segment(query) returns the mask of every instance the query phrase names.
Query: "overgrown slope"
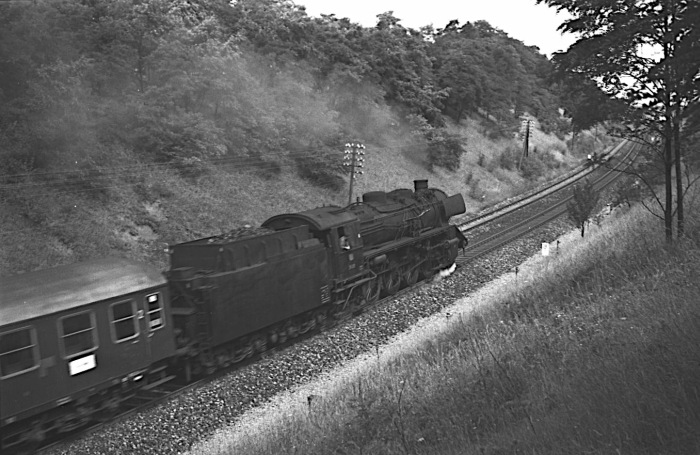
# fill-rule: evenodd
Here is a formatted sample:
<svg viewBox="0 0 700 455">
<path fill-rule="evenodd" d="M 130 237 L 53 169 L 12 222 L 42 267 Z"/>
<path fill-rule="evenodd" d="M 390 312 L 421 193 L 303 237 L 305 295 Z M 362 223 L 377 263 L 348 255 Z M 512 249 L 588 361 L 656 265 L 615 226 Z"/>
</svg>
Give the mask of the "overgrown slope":
<svg viewBox="0 0 700 455">
<path fill-rule="evenodd" d="M 554 83 L 553 64 L 545 56 L 484 22 L 459 24 L 454 20 L 443 29 L 410 30 L 390 13 L 380 15 L 376 27 L 365 27 L 330 16 L 311 18 L 291 0 L 211 0 L 134 2 L 129 0 L 47 0 L 39 2 L 0 2 L 0 243 L 0 273 L 9 274 L 107 255 L 125 255 L 164 266 L 166 244 L 214 234 L 246 223 L 256 224 L 276 213 L 347 202 L 347 177 L 341 165 L 344 143 L 357 140 L 367 144 L 367 167 L 354 192 L 412 186 L 413 178 L 428 178 L 434 186 L 469 196 L 469 211 L 516 193 L 578 162 L 585 150 L 570 154 L 562 141 L 577 123 L 559 114 L 566 101 L 561 84 Z M 530 158 L 520 163 L 520 142 L 515 139 L 523 117 L 539 119 Z"/>
<path fill-rule="evenodd" d="M 167 244 L 218 234 L 246 224 L 257 225 L 274 214 L 303 210 L 326 204 L 346 205 L 348 200 L 347 178 L 339 189 L 323 188 L 299 177 L 297 167 L 290 163 L 272 174 L 259 167 L 224 160 L 213 165 L 207 165 L 196 175 L 183 174 L 177 167 L 142 164 L 125 154 L 119 166 L 113 160 L 105 166 L 83 174 L 28 173 L 16 176 L 11 183 L 4 185 L 0 203 L 0 232 L 4 246 L 0 251 L 0 273 L 5 275 L 110 255 L 126 256 L 165 267 L 167 263 Z M 479 121 L 471 120 L 452 130 L 463 137 L 465 151 L 458 169 L 452 172 L 439 168 L 429 171 L 424 146 L 402 136 L 400 131 L 387 135 L 381 144 L 367 143 L 365 174 L 356 181 L 354 195 L 358 196 L 367 191 L 412 187 L 414 179 L 427 178 L 433 186 L 451 193 L 462 192 L 467 200 L 468 211 L 475 212 L 484 206 L 518 193 L 523 189 L 581 162 L 581 154 L 567 154 L 563 142 L 536 131 L 533 142 L 543 151 L 528 159 L 541 164 L 541 173 L 528 180 L 512 168 L 505 169 L 519 143 L 513 139 L 488 140 Z M 343 150 L 335 152 L 340 163 Z"/>
</svg>

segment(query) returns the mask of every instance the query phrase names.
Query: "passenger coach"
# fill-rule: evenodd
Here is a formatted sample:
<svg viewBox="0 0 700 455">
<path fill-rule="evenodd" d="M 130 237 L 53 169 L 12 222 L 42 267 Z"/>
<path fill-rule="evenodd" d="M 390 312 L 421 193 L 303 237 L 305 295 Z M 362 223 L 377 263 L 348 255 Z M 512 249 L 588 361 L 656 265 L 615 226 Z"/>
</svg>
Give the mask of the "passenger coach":
<svg viewBox="0 0 700 455">
<path fill-rule="evenodd" d="M 148 377 L 159 371 L 164 375 L 165 359 L 172 357 L 175 348 L 169 311 L 167 282 L 158 270 L 130 260 L 113 258 L 92 261 L 0 278 L 0 430 L 4 449 L 27 441 L 40 440 L 49 432 L 66 432 L 83 424 L 97 413 L 109 414 L 137 387 L 145 385 Z M 168 379 L 162 375 L 160 382 Z"/>
</svg>

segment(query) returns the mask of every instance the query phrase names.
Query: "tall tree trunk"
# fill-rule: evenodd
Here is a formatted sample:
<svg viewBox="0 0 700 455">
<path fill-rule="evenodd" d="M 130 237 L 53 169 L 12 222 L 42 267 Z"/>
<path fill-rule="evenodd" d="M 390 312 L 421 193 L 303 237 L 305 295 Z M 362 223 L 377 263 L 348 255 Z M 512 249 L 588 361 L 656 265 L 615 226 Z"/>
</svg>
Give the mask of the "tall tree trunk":
<svg viewBox="0 0 700 455">
<path fill-rule="evenodd" d="M 671 94 L 672 77 L 670 64 L 668 62 L 664 64 L 664 90 L 663 94 L 664 108 L 664 123 L 663 127 L 664 133 L 664 159 L 665 203 L 664 211 L 665 237 L 667 243 L 672 243 L 673 239 L 673 182 L 672 178 L 673 162 L 672 136 L 673 134 L 673 102 Z M 664 45 L 664 59 L 667 60 L 672 56 L 672 43 L 666 42 Z M 672 20 L 667 15 L 667 21 Z"/>
<path fill-rule="evenodd" d="M 674 118 L 673 127 L 673 141 L 675 160 L 676 188 L 677 220 L 677 238 L 681 238 L 684 233 L 684 207 L 683 184 L 682 164 L 681 153 L 680 130 L 680 116 L 676 115 Z M 680 111 L 680 104 L 676 109 Z"/>
<path fill-rule="evenodd" d="M 664 222 L 665 224 L 665 238 L 668 243 L 672 243 L 673 239 L 673 181 L 672 177 L 673 163 L 672 136 L 672 127 L 669 116 L 664 123 L 665 138 L 664 139 L 664 170 L 665 192 Z M 667 113 L 671 110 L 667 108 Z"/>
</svg>

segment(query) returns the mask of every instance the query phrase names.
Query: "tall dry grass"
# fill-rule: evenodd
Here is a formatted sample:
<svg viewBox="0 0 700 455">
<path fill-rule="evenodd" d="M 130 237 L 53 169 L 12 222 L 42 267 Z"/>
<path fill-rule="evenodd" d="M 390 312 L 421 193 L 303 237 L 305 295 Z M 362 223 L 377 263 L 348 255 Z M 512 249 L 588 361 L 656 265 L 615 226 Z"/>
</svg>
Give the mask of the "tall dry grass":
<svg viewBox="0 0 700 455">
<path fill-rule="evenodd" d="M 563 239 L 558 254 L 548 259 L 534 258 L 522 267 L 516 279 L 511 273 L 475 297 L 457 303 L 448 319 L 444 315 L 388 348 L 333 375 L 320 384 L 281 399 L 272 409 L 244 417 L 238 425 L 193 449 L 193 453 L 222 454 L 370 454 L 651 453 L 697 453 L 700 448 L 700 284 L 695 277 L 700 266 L 700 227 L 695 220 L 688 225 L 689 237 L 670 249 L 664 244 L 657 220 L 641 209 L 634 209 L 627 214 L 610 218 L 581 241 L 575 232 Z M 315 397 L 309 405 L 306 399 L 311 389 Z"/>
</svg>

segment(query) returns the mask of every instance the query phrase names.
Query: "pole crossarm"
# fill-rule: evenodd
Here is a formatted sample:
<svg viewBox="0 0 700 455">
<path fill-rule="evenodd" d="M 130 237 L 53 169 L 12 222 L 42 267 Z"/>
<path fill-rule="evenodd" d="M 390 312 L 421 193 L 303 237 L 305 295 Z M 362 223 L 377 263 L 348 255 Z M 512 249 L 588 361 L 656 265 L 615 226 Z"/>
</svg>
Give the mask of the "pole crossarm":
<svg viewBox="0 0 700 455">
<path fill-rule="evenodd" d="M 349 195 L 348 204 L 352 204 L 353 194 L 353 185 L 355 180 L 358 176 L 363 174 L 365 147 L 362 143 L 357 142 L 345 143 L 345 148 L 343 162 L 343 166 L 349 169 L 350 182 L 349 185 Z"/>
</svg>

